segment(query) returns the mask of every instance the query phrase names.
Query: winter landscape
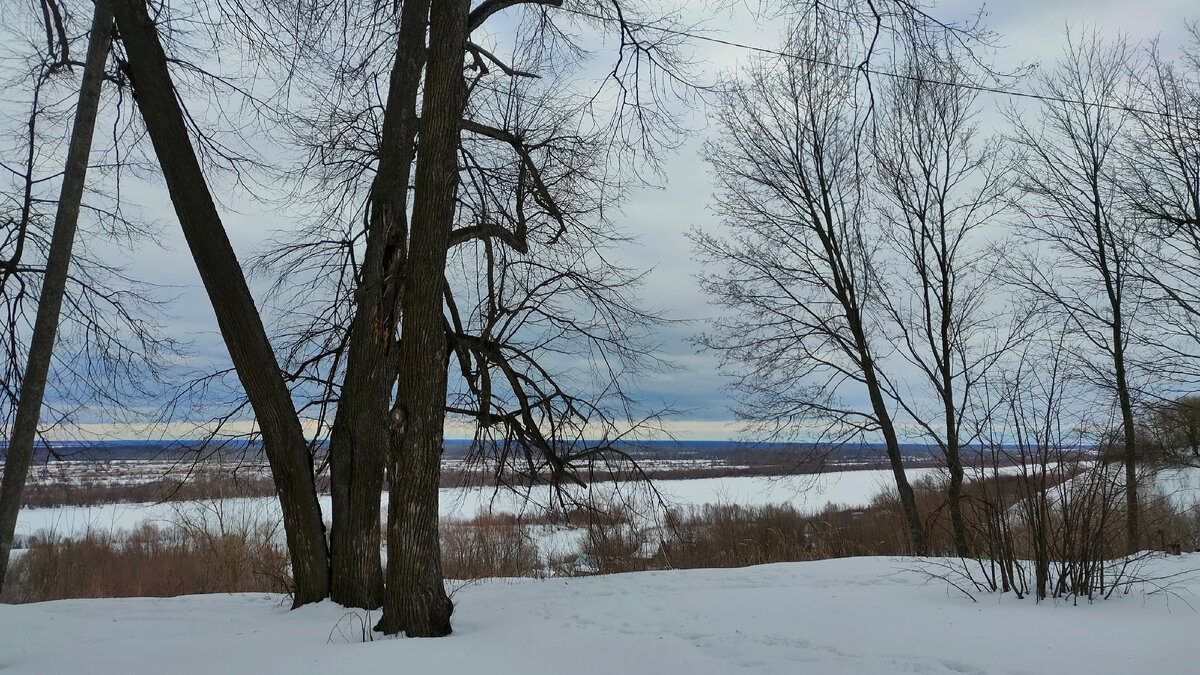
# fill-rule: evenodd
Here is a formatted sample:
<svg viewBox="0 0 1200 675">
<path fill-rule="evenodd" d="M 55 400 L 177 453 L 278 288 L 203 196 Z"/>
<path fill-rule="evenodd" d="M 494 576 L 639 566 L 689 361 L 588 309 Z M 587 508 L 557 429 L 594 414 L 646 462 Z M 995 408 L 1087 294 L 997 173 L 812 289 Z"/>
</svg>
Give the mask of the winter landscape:
<svg viewBox="0 0 1200 675">
<path fill-rule="evenodd" d="M 773 0 L 19 0 L 0 5 L 0 671 L 38 673 L 375 671 L 531 673 L 894 673 L 1195 673 L 1200 622 L 1200 15 L 1191 1 Z"/>
<path fill-rule="evenodd" d="M 13 673 L 243 672 L 276 673 L 407 669 L 462 673 L 796 673 L 1194 673 L 1200 590 L 1194 555 L 1151 560 L 1138 574 L 1170 582 L 1171 591 L 1157 591 L 1157 582 L 1134 586 L 1128 594 L 1094 605 L 1054 602 L 1040 605 L 1006 596 L 984 596 L 976 604 L 929 576 L 918 559 L 857 558 L 727 569 L 678 570 L 566 579 L 499 579 L 452 587 L 457 619 L 454 633 L 443 640 L 386 639 L 364 644 L 363 627 L 378 617 L 326 601 L 289 612 L 286 598 L 257 594 L 61 601 L 0 608 L 0 664 Z"/>
<path fill-rule="evenodd" d="M 378 614 L 325 602 L 291 611 L 286 595 L 253 593 L 100 600 L 62 600 L 25 605 L 0 605 L 0 664 L 11 673 L 89 672 L 122 673 L 167 669 L 181 673 L 218 671 L 278 673 L 402 667 L 456 672 L 539 673 L 579 672 L 790 673 L 802 668 L 824 673 L 931 673 L 1194 672 L 1194 636 L 1200 628 L 1200 554 L 1169 555 L 1159 552 L 1137 555 L 1108 599 L 1060 598 L 1039 602 L 977 587 L 984 576 L 972 560 L 896 556 L 843 558 L 726 569 L 683 569 L 601 574 L 592 569 L 555 570 L 547 564 L 554 559 L 577 559 L 589 540 L 587 526 L 526 526 L 524 531 L 543 559 L 533 578 L 500 577 L 447 583 L 460 619 L 446 641 L 395 640 L 369 630 Z M 803 477 L 763 476 L 661 480 L 655 485 L 670 506 L 791 504 L 800 511 L 815 512 L 828 503 L 865 510 L 890 481 L 887 471 L 863 469 Z M 264 497 L 206 501 L 25 508 L 17 524 L 18 538 L 40 533 L 68 539 L 132 529 L 145 522 L 163 525 L 220 516 L 230 529 L 253 523 L 279 523 L 277 501 Z M 535 514 L 550 500 L 535 493 L 532 501 L 489 487 L 441 489 L 439 497 L 443 522 L 467 521 L 482 514 Z M 1149 494 L 1169 495 L 1183 512 L 1200 510 L 1200 470 L 1172 470 L 1147 480 Z M 611 503 L 613 485 L 596 484 L 591 491 Z M 911 470 L 914 481 L 937 477 L 938 468 Z M 653 530 L 655 518 L 648 518 L 637 527 Z"/>
</svg>

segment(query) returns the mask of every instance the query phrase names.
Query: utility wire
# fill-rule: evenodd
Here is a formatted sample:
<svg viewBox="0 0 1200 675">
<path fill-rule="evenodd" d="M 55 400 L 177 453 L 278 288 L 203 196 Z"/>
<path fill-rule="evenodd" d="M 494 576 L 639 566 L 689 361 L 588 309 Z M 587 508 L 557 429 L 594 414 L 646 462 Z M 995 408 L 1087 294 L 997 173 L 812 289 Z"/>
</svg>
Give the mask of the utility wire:
<svg viewBox="0 0 1200 675">
<path fill-rule="evenodd" d="M 877 76 L 958 88 L 1010 97 L 1073 105 L 1092 106 L 1099 108 L 1143 115 L 1150 115 L 1196 122 L 1200 122 L 1200 116 L 1188 115 L 1113 104 L 1100 103 L 1062 97 L 1038 94 L 966 82 L 950 82 L 871 68 L 865 63 L 858 65 L 848 65 L 775 49 L 751 45 L 651 24 L 625 22 L 630 26 L 645 30 L 654 30 L 666 34 L 804 62 Z M 612 19 L 585 12 L 566 10 L 584 17 L 605 21 Z"/>
</svg>

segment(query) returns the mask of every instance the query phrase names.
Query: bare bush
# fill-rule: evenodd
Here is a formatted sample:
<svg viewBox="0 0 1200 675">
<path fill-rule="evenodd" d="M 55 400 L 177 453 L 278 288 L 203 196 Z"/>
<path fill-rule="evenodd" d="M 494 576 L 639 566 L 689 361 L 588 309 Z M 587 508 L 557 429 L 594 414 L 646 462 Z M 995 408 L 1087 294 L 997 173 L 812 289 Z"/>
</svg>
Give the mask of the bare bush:
<svg viewBox="0 0 1200 675">
<path fill-rule="evenodd" d="M 967 567 L 968 582 L 980 591 L 1012 592 L 1020 598 L 1032 593 L 1037 599 L 1056 598 L 1092 600 L 1107 597 L 1130 584 L 1132 571 L 1145 554 L 1127 554 L 1125 488 L 1121 463 L 1087 462 L 1072 456 L 1058 444 L 1046 446 L 1035 444 L 997 452 L 1031 453 L 1015 477 L 995 472 L 979 481 L 981 493 L 975 504 L 977 513 L 982 516 L 982 528 L 976 532 L 986 543 Z M 1156 502 L 1152 517 L 1155 522 L 1173 521 L 1163 503 Z"/>
<path fill-rule="evenodd" d="M 281 546 L 269 541 L 229 533 L 199 537 L 179 527 L 162 527 L 146 524 L 131 531 L 119 534 L 95 532 L 80 538 L 66 538 L 49 535 L 33 538 L 30 547 L 15 559 L 9 570 L 9 581 L 0 600 L 11 603 L 37 602 L 69 598 L 164 597 L 202 593 L 265 592 L 288 593 L 291 587 L 286 555 Z"/>
<path fill-rule="evenodd" d="M 652 548 L 650 533 L 639 522 L 631 510 L 624 506 L 598 513 L 586 525 L 587 534 L 583 543 L 581 553 L 597 573 L 605 574 L 647 570 L 654 567 L 651 560 Z"/>
<path fill-rule="evenodd" d="M 673 510 L 668 520 L 672 531 L 671 540 L 663 543 L 659 555 L 665 563 L 674 568 L 717 567 L 736 567 L 759 564 L 813 559 L 826 556 L 828 535 L 833 528 L 826 522 L 805 516 L 789 505 L 751 507 L 710 504 L 685 510 Z"/>
<path fill-rule="evenodd" d="M 481 515 L 473 520 L 442 523 L 440 530 L 442 564 L 445 578 L 464 580 L 500 577 L 536 577 L 542 575 L 539 550 L 523 523 L 515 515 Z"/>
</svg>

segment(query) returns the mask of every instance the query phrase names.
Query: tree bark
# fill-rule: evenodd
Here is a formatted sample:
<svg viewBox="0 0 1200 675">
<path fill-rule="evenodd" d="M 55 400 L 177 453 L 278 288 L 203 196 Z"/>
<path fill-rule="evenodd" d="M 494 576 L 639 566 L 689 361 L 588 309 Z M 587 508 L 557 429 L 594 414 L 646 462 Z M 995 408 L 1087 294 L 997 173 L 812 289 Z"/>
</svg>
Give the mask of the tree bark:
<svg viewBox="0 0 1200 675">
<path fill-rule="evenodd" d="M 293 607 L 326 599 L 329 591 L 329 562 L 322 518 L 315 488 L 312 463 L 298 415 L 241 269 L 218 214 L 190 140 L 156 28 L 146 10 L 145 0 L 116 0 L 116 19 L 128 56 L 127 66 L 134 92 L 163 173 L 178 218 L 218 320 L 220 330 L 257 419 L 282 510 L 295 587 Z"/>
<path fill-rule="evenodd" d="M 410 244 L 402 302 L 402 329 L 398 355 L 399 376 L 396 402 L 390 415 L 393 429 L 387 535 L 389 564 L 383 617 L 376 628 L 389 635 L 404 632 L 411 637 L 434 637 L 450 634 L 453 605 L 444 591 L 438 534 L 438 490 L 447 382 L 447 340 L 444 330 L 443 299 L 445 265 L 459 182 L 457 159 L 466 89 L 462 73 L 469 0 L 436 0 L 431 3 L 429 43 Z"/>
<path fill-rule="evenodd" d="M 21 384 L 20 396 L 5 462 L 3 480 L 0 486 L 0 590 L 6 576 L 23 489 L 30 465 L 64 296 L 83 193 L 105 69 L 112 36 L 113 8 L 110 0 L 96 0 L 83 77 L 65 167 L 49 254 L 43 279 L 27 365 Z"/>
<path fill-rule="evenodd" d="M 391 387 L 396 374 L 394 346 L 398 322 L 407 245 L 407 223 L 408 183 L 415 152 L 414 139 L 419 121 L 415 107 L 425 55 L 425 35 L 429 12 L 429 0 L 409 0 L 402 8 L 396 56 L 390 79 L 377 171 L 370 193 L 370 219 L 364 258 L 355 295 L 356 309 L 350 332 L 345 374 L 330 440 L 330 464 L 333 516 L 331 539 L 331 598 L 342 605 L 374 609 L 383 602 L 383 575 L 380 557 L 380 496 L 391 437 L 388 421 Z"/>
</svg>

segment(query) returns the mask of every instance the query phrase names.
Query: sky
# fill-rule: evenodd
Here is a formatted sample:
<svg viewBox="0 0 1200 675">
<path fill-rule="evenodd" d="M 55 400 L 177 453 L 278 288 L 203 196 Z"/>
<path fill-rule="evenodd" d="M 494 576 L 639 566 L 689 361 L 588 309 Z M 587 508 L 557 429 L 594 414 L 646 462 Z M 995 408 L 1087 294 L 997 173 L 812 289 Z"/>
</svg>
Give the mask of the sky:
<svg viewBox="0 0 1200 675">
<path fill-rule="evenodd" d="M 714 312 L 696 284 L 700 266 L 693 260 L 687 233 L 694 228 L 715 231 L 721 226 L 712 212 L 711 181 L 699 152 L 704 139 L 711 133 L 704 103 L 699 101 L 693 109 L 679 111 L 693 131 L 687 141 L 666 159 L 658 186 L 639 189 L 630 195 L 616 221 L 622 229 L 637 236 L 637 244 L 621 248 L 617 258 L 630 267 L 650 271 L 643 287 L 643 302 L 679 322 L 663 327 L 657 336 L 664 356 L 676 366 L 673 370 L 648 376 L 640 387 L 648 403 L 662 402 L 684 411 L 666 425 L 681 439 L 726 439 L 738 431 L 729 407 L 733 404 L 712 355 L 698 351 L 690 341 Z M 1107 36 L 1122 31 L 1135 40 L 1160 36 L 1167 51 L 1182 44 L 1184 20 L 1200 18 L 1194 0 L 1148 0 L 1140 2 L 1015 0 L 987 6 L 987 24 L 999 35 L 1005 48 L 994 57 L 1001 71 L 1025 64 L 1052 64 L 1063 44 L 1065 26 L 1094 26 Z M 212 313 L 161 186 L 151 182 L 131 185 L 129 196 L 158 214 L 164 225 L 161 250 L 147 249 L 123 254 L 132 276 L 168 286 L 177 298 L 172 307 L 172 331 L 191 342 L 201 358 L 218 364 L 227 360 Z M 770 49 L 780 45 L 779 21 L 756 24 L 750 13 L 759 3 L 724 3 L 721 10 L 699 9 L 700 3 L 689 3 L 687 12 L 706 23 L 709 36 Z M 287 216 L 252 200 L 238 203 L 227 197 L 221 201 L 223 219 L 243 263 L 262 250 L 273 233 L 290 226 Z M 691 47 L 702 79 L 709 79 L 736 66 L 748 53 L 743 49 L 701 42 Z M 978 9 L 977 2 L 950 0 L 933 13 L 950 20 L 965 17 Z M 95 424 L 87 429 L 107 435 L 140 435 L 139 430 L 108 424 Z M 261 299 L 265 284 L 255 281 L 255 291 Z M 450 436 L 461 436 L 463 430 L 450 428 Z M 994 100 L 983 98 L 984 106 L 994 105 Z"/>
<path fill-rule="evenodd" d="M 627 259 L 631 265 L 653 269 L 646 283 L 648 300 L 666 306 L 671 316 L 693 322 L 663 331 L 664 350 L 681 366 L 678 371 L 654 378 L 653 386 L 666 397 L 675 391 L 677 406 L 695 410 L 675 423 L 679 433 L 698 437 L 727 433 L 736 427 L 729 412 L 732 402 L 711 354 L 696 351 L 687 339 L 704 328 L 704 322 L 714 311 L 696 285 L 699 265 L 692 258 L 687 233 L 690 229 L 719 230 L 720 222 L 712 212 L 712 183 L 700 154 L 700 145 L 710 131 L 704 128 L 667 161 L 667 181 L 661 190 L 645 189 L 632 198 L 624 213 L 630 230 L 640 233 L 642 246 L 628 250 Z M 987 24 L 1000 36 L 1004 50 L 995 55 L 998 70 L 1013 70 L 1027 63 L 1051 67 L 1064 45 L 1064 27 L 1093 25 L 1105 35 L 1116 35 L 1119 30 L 1135 40 L 1161 36 L 1164 49 L 1177 48 L 1185 40 L 1183 25 L 1187 18 L 1200 19 L 1200 10 L 1194 2 L 1170 0 L 1140 2 L 1015 0 L 988 5 Z M 754 46 L 771 48 L 779 45 L 778 27 L 767 25 L 756 29 L 737 13 L 715 15 L 710 25 L 736 28 L 715 36 Z M 728 47 L 697 45 L 697 54 L 710 71 L 735 67 L 746 52 Z M 979 4 L 963 0 L 942 3 L 940 17 L 961 18 L 977 11 Z M 995 106 L 995 97 L 984 97 L 981 104 Z M 699 109 L 700 127 L 704 127 L 704 111 Z"/>
</svg>

